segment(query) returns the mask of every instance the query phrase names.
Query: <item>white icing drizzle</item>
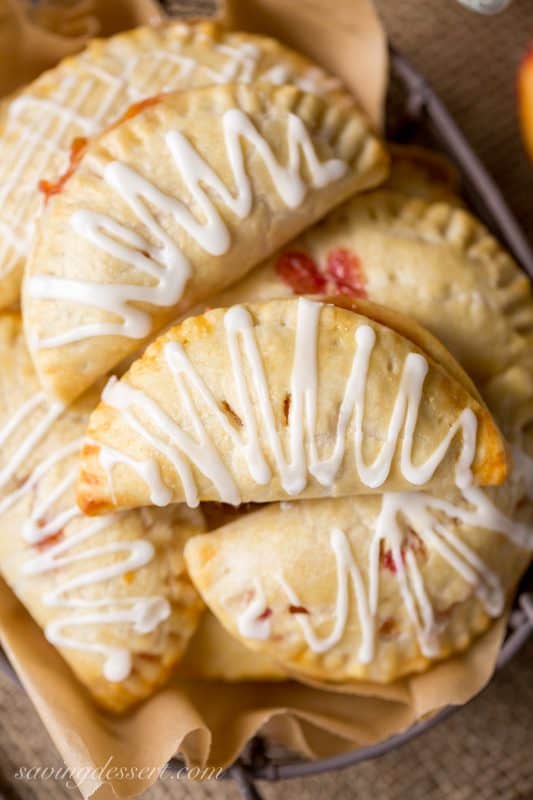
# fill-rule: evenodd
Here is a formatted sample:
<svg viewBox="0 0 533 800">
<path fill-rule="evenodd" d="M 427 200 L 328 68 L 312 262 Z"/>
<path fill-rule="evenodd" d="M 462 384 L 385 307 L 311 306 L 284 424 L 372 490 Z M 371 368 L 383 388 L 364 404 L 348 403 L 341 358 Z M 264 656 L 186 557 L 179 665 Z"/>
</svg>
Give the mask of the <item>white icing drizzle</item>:
<svg viewBox="0 0 533 800">
<path fill-rule="evenodd" d="M 171 493 L 162 480 L 159 466 L 154 459 L 147 459 L 142 461 L 136 460 L 108 446 L 98 444 L 101 449 L 99 453 L 99 460 L 106 474 L 109 485 L 113 486 L 111 477 L 113 467 L 118 464 L 123 464 L 134 470 L 151 488 L 150 501 L 153 505 L 160 507 L 168 505 L 171 501 Z M 86 443 L 96 443 L 88 437 Z M 115 502 L 114 492 L 113 494 L 113 502 Z"/>
<path fill-rule="evenodd" d="M 41 501 L 34 501 L 31 512 L 24 522 L 20 534 L 31 545 L 46 545 L 46 549 L 36 555 L 30 555 L 20 568 L 24 576 L 53 575 L 52 587 L 40 598 L 45 606 L 66 611 L 53 619 L 45 628 L 46 637 L 56 646 L 100 654 L 103 658 L 103 675 L 110 681 L 124 681 L 131 672 L 131 654 L 128 649 L 109 645 L 72 634 L 72 629 L 96 625 L 131 625 L 136 633 L 149 633 L 171 614 L 169 602 L 162 596 L 132 597 L 113 597 L 107 590 L 100 600 L 88 600 L 83 593 L 83 589 L 98 583 L 106 582 L 141 568 L 150 562 L 154 554 L 153 544 L 143 539 L 105 542 L 91 545 L 91 540 L 117 522 L 121 515 L 107 515 L 95 521 L 84 517 L 77 506 L 61 504 L 63 496 L 71 494 L 78 476 L 79 463 L 77 458 L 83 439 L 77 439 L 57 449 L 37 465 L 23 484 L 0 498 L 0 514 L 4 514 L 18 502 L 36 491 L 40 482 L 60 463 L 71 459 L 72 465 Z M 4 445 L 22 425 L 28 430 L 24 440 L 0 472 L 2 488 L 13 477 L 17 469 L 49 431 L 63 409 L 59 404 L 47 405 L 44 394 L 37 394 L 25 403 L 0 431 L 0 445 Z M 80 562 L 87 563 L 87 569 L 70 578 L 62 578 L 61 569 Z M 91 567 L 95 560 L 113 553 L 124 554 L 123 559 L 99 568 Z M 77 527 L 56 543 L 52 539 L 72 523 Z M 44 415 L 31 427 L 28 420 L 44 405 Z M 83 550 L 72 552 L 80 545 L 85 545 Z"/>
<path fill-rule="evenodd" d="M 429 659 L 439 654 L 439 637 L 446 624 L 433 609 L 415 553 L 409 545 L 409 531 L 414 531 L 427 551 L 437 552 L 471 588 L 491 618 L 499 616 L 504 609 L 505 593 L 500 578 L 461 537 L 453 532 L 450 521 L 505 536 L 515 545 L 533 552 L 533 527 L 514 521 L 499 510 L 482 490 L 470 487 L 463 490 L 461 502 L 450 502 L 421 492 L 385 493 L 382 498 L 382 505 L 368 552 L 366 585 L 345 533 L 336 527 L 330 533 L 330 544 L 336 559 L 337 591 L 331 631 L 326 637 L 318 637 L 314 627 L 312 605 L 303 601 L 281 573 L 275 576 L 291 606 L 305 606 L 308 612 L 294 615 L 311 650 L 318 654 L 328 652 L 340 642 L 346 630 L 350 606 L 350 579 L 355 599 L 361 634 L 358 659 L 361 663 L 370 663 L 375 656 L 376 627 L 379 607 L 379 589 L 382 545 L 388 542 L 402 601 L 415 631 L 422 653 Z M 277 609 L 273 604 L 267 620 L 259 620 L 261 626 L 253 624 L 268 605 L 261 581 L 257 576 L 254 580 L 254 600 L 238 615 L 237 622 L 240 634 L 248 638 L 268 639 L 272 633 Z M 436 514 L 444 514 L 448 519 L 445 523 Z"/>
<path fill-rule="evenodd" d="M 24 94 L 11 103 L 0 143 L 10 142 L 9 155 L 0 166 L 0 201 L 3 211 L 0 221 L 0 274 L 6 275 L 14 268 L 21 256 L 28 254 L 33 236 L 33 223 L 43 203 L 35 185 L 39 179 L 59 175 L 67 169 L 71 142 L 76 136 L 91 135 L 122 115 L 131 104 L 160 93 L 183 88 L 184 82 L 195 83 L 195 72 L 208 72 L 207 77 L 215 83 L 226 83 L 230 80 L 244 83 L 256 80 L 273 83 L 294 82 L 303 89 L 320 95 L 338 87 L 336 81 L 318 68 L 310 68 L 300 79 L 288 63 L 283 62 L 264 72 L 259 72 L 261 50 L 252 44 L 214 46 L 222 61 L 218 71 L 181 52 L 182 44 L 178 39 L 160 39 L 154 48 L 152 39 L 147 50 L 132 54 L 130 49 L 109 47 L 106 54 L 106 67 L 92 62 L 90 54 L 77 57 L 77 71 L 75 75 L 65 75 L 45 97 Z M 100 90 L 101 96 L 95 108 L 94 90 Z M 41 113 L 38 122 L 32 112 L 36 107 Z"/>
<path fill-rule="evenodd" d="M 257 69 L 257 64 L 261 56 L 261 50 L 254 43 L 244 42 L 237 46 L 222 44 L 215 45 L 214 50 L 225 58 L 222 68 L 215 70 L 206 65 L 203 68 L 204 72 L 213 83 L 220 84 L 225 84 L 237 82 L 248 83 L 253 80 Z M 264 80 L 265 73 L 257 79 Z"/>
<path fill-rule="evenodd" d="M 36 446 L 49 431 L 54 422 L 64 410 L 64 406 L 56 402 L 49 404 L 44 392 L 39 392 L 26 401 L 0 430 L 0 447 L 4 446 L 9 439 L 21 425 L 26 426 L 34 413 L 41 407 L 45 406 L 45 413 L 36 425 L 30 429 L 7 462 L 0 470 L 0 488 L 4 487 L 14 477 L 17 470 L 29 456 Z"/>
<path fill-rule="evenodd" d="M 116 598 L 107 596 L 94 600 L 85 599 L 82 594 L 72 596 L 75 591 L 94 584 L 115 579 L 126 573 L 140 569 L 152 560 L 154 553 L 153 545 L 145 540 L 118 541 L 91 547 L 87 546 L 79 552 L 70 554 L 71 550 L 85 543 L 117 521 L 117 516 L 107 516 L 87 524 L 79 531 L 69 534 L 68 538 L 48 547 L 46 551 L 27 561 L 21 571 L 28 576 L 53 573 L 72 564 L 86 561 L 90 563 L 107 554 L 119 553 L 125 555 L 122 560 L 106 566 L 90 569 L 72 578 L 57 581 L 52 589 L 43 595 L 42 602 L 48 607 L 65 609 L 70 612 L 57 618 L 46 626 L 45 635 L 55 646 L 98 653 L 104 657 L 103 674 L 108 681 L 119 682 L 125 680 L 131 672 L 131 653 L 127 649 L 77 637 L 63 631 L 94 625 L 131 625 L 134 631 L 141 634 L 151 632 L 171 614 L 169 602 L 163 596 Z"/>
<path fill-rule="evenodd" d="M 151 279 L 151 285 L 127 284 L 105 284 L 40 275 L 28 279 L 28 294 L 37 299 L 73 302 L 93 307 L 116 315 L 121 322 L 97 322 L 35 341 L 34 346 L 40 348 L 56 347 L 96 336 L 117 335 L 135 339 L 145 338 L 150 332 L 152 323 L 150 313 L 130 304 L 142 303 L 165 308 L 177 306 L 193 268 L 180 247 L 166 232 L 159 219 L 168 216 L 205 252 L 218 257 L 230 250 L 231 238 L 227 225 L 207 192 L 206 187 L 240 220 L 247 218 L 253 209 L 254 187 L 246 169 L 242 139 L 252 145 L 268 171 L 277 192 L 287 207 L 296 208 L 304 201 L 308 187 L 301 175 L 302 155 L 314 187 L 322 187 L 342 177 L 348 168 L 346 162 L 334 158 L 320 163 L 307 128 L 300 118 L 290 112 L 287 117 L 288 162 L 286 166 L 279 163 L 267 141 L 244 112 L 234 107 L 222 115 L 223 140 L 236 191 L 234 195 L 202 156 L 182 133 L 175 131 L 166 132 L 165 141 L 192 203 L 168 196 L 130 166 L 118 161 L 107 164 L 103 172 L 103 179 L 131 209 L 150 234 L 150 241 L 107 215 L 83 209 L 74 212 L 70 221 L 73 229 L 97 248 L 119 260 Z M 198 209 L 201 221 L 188 209 L 191 205 Z M 148 206 L 159 212 L 154 215 Z"/>
<path fill-rule="evenodd" d="M 361 624 L 362 639 L 359 651 L 359 657 L 361 661 L 366 662 L 372 659 L 373 639 L 373 630 L 363 578 L 359 569 L 352 555 L 348 541 L 344 533 L 336 528 L 331 531 L 330 544 L 335 555 L 337 567 L 337 594 L 334 626 L 330 634 L 324 638 L 319 638 L 316 634 L 311 623 L 306 614 L 297 614 L 296 616 L 311 649 L 317 653 L 324 653 L 334 647 L 341 639 L 346 626 L 349 610 L 349 579 L 351 579 L 359 612 L 359 617 Z M 298 596 L 285 579 L 281 573 L 277 578 L 292 605 L 297 606 L 302 605 Z"/>
<path fill-rule="evenodd" d="M 356 465 L 360 480 L 367 487 L 377 489 L 387 480 L 396 448 L 400 446 L 400 470 L 405 479 L 417 487 L 431 480 L 457 433 L 462 435 L 462 447 L 456 470 L 456 483 L 467 487 L 471 477 L 470 468 L 475 454 L 477 423 L 476 415 L 468 408 L 462 412 L 428 459 L 420 464 L 412 464 L 412 453 L 424 382 L 428 367 L 424 356 L 411 353 L 406 359 L 384 443 L 372 464 L 366 464 L 363 455 L 366 382 L 376 336 L 370 325 L 360 325 L 356 330 L 353 362 L 338 416 L 334 445 L 329 456 L 321 457 L 317 451 L 316 422 L 319 389 L 317 355 L 318 328 L 322 304 L 300 297 L 298 306 L 293 366 L 290 384 L 291 401 L 288 422 L 288 447 L 290 458 L 286 458 L 276 423 L 267 380 L 250 312 L 242 306 L 234 306 L 225 313 L 224 322 L 232 375 L 239 403 L 238 410 L 243 429 L 234 427 L 192 365 L 180 343 L 173 342 L 165 344 L 164 355 L 178 390 L 180 405 L 191 421 L 194 437 L 185 432 L 148 394 L 124 382 L 111 381 L 106 388 L 102 400 L 122 413 L 124 421 L 174 467 L 182 483 L 187 504 L 198 504 L 198 491 L 189 463 L 193 464 L 213 485 L 224 503 L 239 504 L 240 495 L 229 467 L 224 462 L 205 428 L 196 405 L 201 403 L 229 439 L 234 449 L 246 462 L 250 476 L 259 485 L 266 485 L 273 477 L 264 449 L 263 437 L 285 493 L 296 496 L 306 488 L 309 473 L 323 486 L 331 488 L 345 456 L 348 424 L 354 418 L 354 445 Z M 151 433 L 134 412 L 135 407 L 162 435 Z M 147 476 L 146 481 L 152 495 L 159 490 L 158 484 Z M 105 468 L 109 480 L 111 470 Z"/>
<path fill-rule="evenodd" d="M 238 618 L 238 627 L 239 631 L 243 637 L 261 640 L 265 640 L 269 638 L 271 634 L 271 628 L 265 596 L 260 582 L 257 578 L 253 584 L 253 594 L 252 599 Z"/>
<path fill-rule="evenodd" d="M 195 425 L 195 432 L 199 434 L 200 441 L 196 442 L 178 426 L 154 400 L 141 391 L 115 379 L 110 379 L 102 395 L 103 401 L 121 411 L 127 424 L 170 462 L 179 476 L 183 486 L 187 504 L 191 507 L 196 507 L 199 502 L 198 492 L 192 471 L 187 460 L 180 451 L 186 452 L 190 461 L 217 485 L 221 487 L 221 499 L 236 506 L 240 501 L 240 496 L 231 476 L 203 428 L 199 425 Z M 170 444 L 160 437 L 151 434 L 131 411 L 133 407 L 139 408 L 154 425 L 167 437 L 171 440 Z M 150 489 L 151 498 L 155 495 L 163 496 L 161 489 L 161 472 L 154 476 L 147 473 L 143 476 Z M 111 478 L 110 469 L 106 469 L 108 480 Z"/>
</svg>

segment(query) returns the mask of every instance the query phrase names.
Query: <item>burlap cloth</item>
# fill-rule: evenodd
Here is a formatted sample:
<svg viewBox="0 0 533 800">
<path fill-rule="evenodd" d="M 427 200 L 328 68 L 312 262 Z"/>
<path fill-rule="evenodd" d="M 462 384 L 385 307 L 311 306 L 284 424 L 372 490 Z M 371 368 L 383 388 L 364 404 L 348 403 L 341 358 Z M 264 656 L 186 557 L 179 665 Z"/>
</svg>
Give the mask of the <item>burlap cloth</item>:
<svg viewBox="0 0 533 800">
<path fill-rule="evenodd" d="M 280 784 L 261 785 L 265 799 L 301 800 L 325 798 L 332 800 L 423 800 L 533 800 L 533 640 L 475 701 L 419 740 L 376 761 L 336 773 Z M 518 135 L 515 88 L 517 66 L 533 33 L 533 0 L 516 0 L 505 14 L 492 18 L 481 18 L 459 7 L 454 0 L 375 0 L 393 40 L 434 85 L 501 186 L 527 233 L 533 240 L 533 169 L 527 162 Z M 0 717 L 3 726 L 0 741 L 0 798 L 73 798 L 78 793 L 55 781 L 20 781 L 15 778 L 18 766 L 62 766 L 56 752 L 24 693 L 0 676 Z M 145 795 L 146 800 L 162 800 L 166 798 L 238 798 L 237 790 L 229 783 L 196 784 L 188 781 L 159 783 Z M 181 0 L 179 6 L 205 14 L 211 6 L 208 0 Z"/>
</svg>

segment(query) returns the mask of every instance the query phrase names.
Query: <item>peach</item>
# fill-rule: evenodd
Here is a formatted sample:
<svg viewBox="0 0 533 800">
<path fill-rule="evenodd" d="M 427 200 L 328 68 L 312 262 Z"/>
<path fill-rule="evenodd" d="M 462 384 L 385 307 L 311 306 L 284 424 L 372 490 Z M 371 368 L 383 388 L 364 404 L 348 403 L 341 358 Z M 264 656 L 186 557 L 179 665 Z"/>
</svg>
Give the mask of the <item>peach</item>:
<svg viewBox="0 0 533 800">
<path fill-rule="evenodd" d="M 533 160 L 533 43 L 532 43 L 527 54 L 521 64 L 518 75 L 518 97 L 521 126 L 526 149 Z"/>
</svg>

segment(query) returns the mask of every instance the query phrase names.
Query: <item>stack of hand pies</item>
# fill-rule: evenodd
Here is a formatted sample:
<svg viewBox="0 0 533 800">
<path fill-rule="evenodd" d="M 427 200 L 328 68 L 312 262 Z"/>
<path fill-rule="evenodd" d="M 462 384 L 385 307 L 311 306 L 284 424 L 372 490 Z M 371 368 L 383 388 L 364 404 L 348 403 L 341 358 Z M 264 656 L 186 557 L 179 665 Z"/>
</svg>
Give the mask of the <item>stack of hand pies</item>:
<svg viewBox="0 0 533 800">
<path fill-rule="evenodd" d="M 359 681 L 391 682 L 468 647 L 505 609 L 530 558 L 533 541 L 533 306 L 529 281 L 483 226 L 462 207 L 454 171 L 436 155 L 413 149 L 387 149 L 337 80 L 273 39 L 224 31 L 204 22 L 140 29 L 97 42 L 48 72 L 1 107 L 0 328 L 0 569 L 6 581 L 99 704 L 118 712 L 150 695 L 172 672 L 196 679 L 250 680 L 309 679 L 338 687 Z"/>
</svg>

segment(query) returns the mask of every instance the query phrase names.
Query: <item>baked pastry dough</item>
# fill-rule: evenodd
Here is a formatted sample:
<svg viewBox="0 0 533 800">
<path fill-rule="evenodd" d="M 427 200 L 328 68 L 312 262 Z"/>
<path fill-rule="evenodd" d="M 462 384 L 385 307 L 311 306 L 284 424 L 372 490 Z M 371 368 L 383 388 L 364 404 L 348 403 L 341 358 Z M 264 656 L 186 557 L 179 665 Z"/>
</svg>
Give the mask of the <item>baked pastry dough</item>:
<svg viewBox="0 0 533 800">
<path fill-rule="evenodd" d="M 213 305 L 226 305 L 300 294 L 342 294 L 369 298 L 415 319 L 437 336 L 450 350 L 479 385 L 521 359 L 531 350 L 530 336 L 533 329 L 533 306 L 530 281 L 508 254 L 471 214 L 443 203 L 408 197 L 403 193 L 378 190 L 349 200 L 284 248 L 278 254 L 230 289 L 209 302 Z"/>
<path fill-rule="evenodd" d="M 219 680 L 232 683 L 243 681 L 278 681 L 287 679 L 287 671 L 282 669 L 272 658 L 249 648 L 235 637 L 229 634 L 213 614 L 208 612 L 203 615 L 200 623 L 174 673 L 175 677 L 198 680 Z"/>
<path fill-rule="evenodd" d="M 97 401 L 98 392 L 91 391 L 65 412 L 58 403 L 49 403 L 40 389 L 22 338 L 20 317 L 6 314 L 0 317 L 0 359 L 3 367 L 0 381 L 0 568 L 3 576 L 84 685 L 103 706 L 119 712 L 150 694 L 168 675 L 185 650 L 198 623 L 204 606 L 186 574 L 182 552 L 186 539 L 204 529 L 202 513 L 179 505 L 166 510 L 152 508 L 94 519 L 84 518 L 75 503 L 74 489 L 79 466 L 79 450 L 89 413 Z"/>
<path fill-rule="evenodd" d="M 29 260 L 24 299 L 25 326 L 41 383 L 53 395 L 67 402 L 137 348 L 141 342 L 178 314 L 242 276 L 250 268 L 351 193 L 379 182 L 386 174 L 386 154 L 356 107 L 322 99 L 294 88 L 254 84 L 227 86 L 165 95 L 92 142 L 62 190 L 52 197 L 42 218 L 37 242 Z"/>
<path fill-rule="evenodd" d="M 514 469 L 520 474 L 529 500 L 533 502 L 533 357 L 531 353 L 517 364 L 511 366 L 502 373 L 496 376 L 484 386 L 484 395 L 488 404 L 499 421 L 506 438 L 511 444 Z"/>
<path fill-rule="evenodd" d="M 335 496 L 468 483 L 499 484 L 506 478 L 506 461 L 501 438 L 489 414 L 469 390 L 470 382 L 440 344 L 407 320 L 366 302 L 345 301 L 346 307 L 299 298 L 214 310 L 187 320 L 158 339 L 120 381 L 110 380 L 91 419 L 82 457 L 78 501 L 86 513 L 101 513 L 117 508 L 185 501 L 193 507 L 201 500 L 219 500 L 232 504 L 298 497 Z"/>
<path fill-rule="evenodd" d="M 51 182 L 67 168 L 71 142 L 78 137 L 92 136 L 123 114 L 130 105 L 163 92 L 231 82 L 249 82 L 255 80 L 278 84 L 293 83 L 312 93 L 341 97 L 339 81 L 327 75 L 315 65 L 273 39 L 244 33 L 229 33 L 210 23 L 178 23 L 156 28 L 144 27 L 103 40 L 93 40 L 81 54 L 66 59 L 21 91 L 9 106 L 6 118 L 0 113 L 0 144 L 2 155 L 0 170 L 0 309 L 17 302 L 24 263 L 32 242 L 34 222 L 40 212 L 42 201 L 37 188 L 38 181 Z"/>
<path fill-rule="evenodd" d="M 444 202 L 453 206 L 462 207 L 463 203 L 460 197 L 460 182 L 459 173 L 447 158 L 435 151 L 412 145 L 400 145 L 393 143 L 388 144 L 391 157 L 391 168 L 389 176 L 383 186 L 386 190 L 405 194 L 411 197 L 417 197 L 434 202 Z"/>
<path fill-rule="evenodd" d="M 190 538 L 184 551 L 190 574 L 209 607 L 233 636 L 263 655 L 270 656 L 296 676 L 332 682 L 347 682 L 359 679 L 388 682 L 428 667 L 432 661 L 464 649 L 502 612 L 531 556 L 522 547 L 533 547 L 533 522 L 511 520 L 517 500 L 511 483 L 490 491 L 469 487 L 463 496 L 459 493 L 438 497 L 419 492 L 274 504 L 205 536 Z"/>
</svg>

